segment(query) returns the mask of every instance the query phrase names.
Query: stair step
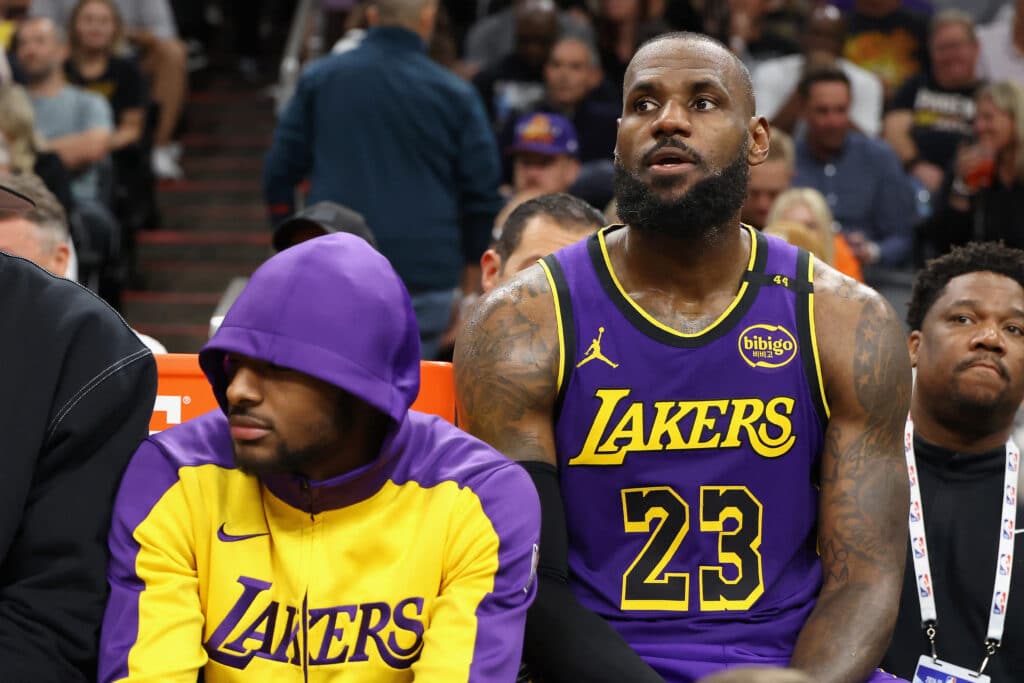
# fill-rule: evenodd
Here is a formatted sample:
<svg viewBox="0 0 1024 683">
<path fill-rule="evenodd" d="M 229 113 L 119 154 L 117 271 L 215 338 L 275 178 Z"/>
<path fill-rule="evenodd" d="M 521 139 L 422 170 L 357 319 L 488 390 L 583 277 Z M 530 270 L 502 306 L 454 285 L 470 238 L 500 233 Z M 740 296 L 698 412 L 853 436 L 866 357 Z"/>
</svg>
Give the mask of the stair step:
<svg viewBox="0 0 1024 683">
<path fill-rule="evenodd" d="M 258 266 L 260 262 L 207 261 L 165 260 L 140 262 L 138 270 L 142 274 L 147 290 L 190 292 L 223 292 L 234 277 L 248 277 Z"/>
<path fill-rule="evenodd" d="M 260 263 L 272 254 L 269 231 L 247 233 L 243 232 L 222 231 L 210 232 L 170 230 L 141 231 L 137 237 L 137 251 L 140 261 L 160 260 L 217 261 L 224 261 Z"/>
<path fill-rule="evenodd" d="M 181 142 L 186 148 L 186 154 L 190 154 L 195 150 L 216 150 L 222 152 L 226 150 L 247 149 L 257 149 L 264 152 L 269 149 L 272 139 L 270 133 L 251 135 L 225 132 L 221 133 L 204 133 L 192 133 L 184 135 Z"/>
<path fill-rule="evenodd" d="M 123 315 L 133 326 L 157 323 L 171 322 L 196 326 L 207 325 L 221 295 L 213 293 L 148 292 L 140 293 L 128 291 L 123 293 L 121 307 Z M 145 294 L 139 298 L 132 294 Z"/>
</svg>

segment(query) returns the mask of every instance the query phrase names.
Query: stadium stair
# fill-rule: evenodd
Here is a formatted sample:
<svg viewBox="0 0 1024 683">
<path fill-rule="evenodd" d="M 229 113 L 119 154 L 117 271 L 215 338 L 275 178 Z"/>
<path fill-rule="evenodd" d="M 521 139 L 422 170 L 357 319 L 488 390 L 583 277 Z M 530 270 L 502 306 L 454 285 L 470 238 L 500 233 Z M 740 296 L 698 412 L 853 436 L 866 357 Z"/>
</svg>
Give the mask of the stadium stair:
<svg viewBox="0 0 1024 683">
<path fill-rule="evenodd" d="M 161 182 L 157 192 L 163 226 L 156 230 L 142 231 L 138 236 L 138 288 L 127 290 L 122 297 L 123 314 L 132 326 L 160 340 L 171 352 L 196 353 L 208 337 L 210 317 L 232 278 L 248 275 L 270 255 L 270 235 L 260 187 L 263 158 L 269 146 L 275 121 L 272 101 L 265 91 L 228 78 L 216 80 L 202 91 L 191 94 L 187 104 L 188 132 L 182 137 L 185 180 Z"/>
</svg>

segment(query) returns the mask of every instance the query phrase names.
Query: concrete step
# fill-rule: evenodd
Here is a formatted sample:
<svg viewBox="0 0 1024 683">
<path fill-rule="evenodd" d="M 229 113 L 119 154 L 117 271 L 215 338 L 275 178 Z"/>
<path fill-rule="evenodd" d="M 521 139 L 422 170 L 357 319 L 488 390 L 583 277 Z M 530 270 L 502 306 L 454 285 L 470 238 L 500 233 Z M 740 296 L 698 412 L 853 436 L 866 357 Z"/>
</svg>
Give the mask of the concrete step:
<svg viewBox="0 0 1024 683">
<path fill-rule="evenodd" d="M 142 231 L 137 238 L 137 253 L 140 261 L 183 261 L 202 262 L 219 261 L 260 263 L 272 254 L 269 231 L 250 233 L 225 231 L 209 232 L 169 230 Z"/>
<path fill-rule="evenodd" d="M 240 277 L 248 277 L 258 266 L 259 262 L 165 260 L 167 261 L 146 261 L 139 264 L 139 271 L 142 275 L 145 289 L 153 291 L 203 292 L 223 292 L 233 278 Z"/>
</svg>

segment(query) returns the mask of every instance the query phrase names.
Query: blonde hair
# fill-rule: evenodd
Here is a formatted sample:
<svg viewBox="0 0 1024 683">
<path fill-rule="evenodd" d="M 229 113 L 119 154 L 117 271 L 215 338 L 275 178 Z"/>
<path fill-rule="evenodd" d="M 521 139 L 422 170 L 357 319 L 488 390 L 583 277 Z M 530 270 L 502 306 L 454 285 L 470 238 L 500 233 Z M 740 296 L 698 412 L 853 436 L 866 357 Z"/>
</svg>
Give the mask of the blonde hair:
<svg viewBox="0 0 1024 683">
<path fill-rule="evenodd" d="M 7 138 L 10 155 L 10 167 L 15 172 L 32 172 L 38 152 L 44 149 L 44 145 L 34 126 L 34 112 L 28 95 L 20 85 L 6 84 L 0 86 L 0 132 Z"/>
<path fill-rule="evenodd" d="M 776 199 L 767 215 L 765 233 L 776 234 L 790 242 L 806 248 L 831 266 L 834 258 L 834 245 L 833 216 L 823 195 L 813 188 L 792 188 L 781 193 Z M 804 206 L 810 211 L 818 225 L 816 227 L 806 226 L 808 232 L 820 237 L 815 247 L 809 247 L 802 243 L 792 242 L 787 235 L 794 233 L 790 228 L 777 228 L 780 232 L 776 232 L 776 224 L 796 223 L 781 218 L 788 210 L 797 206 Z"/>
<path fill-rule="evenodd" d="M 1024 89 L 1012 81 L 1001 81 L 984 86 L 977 94 L 976 100 L 988 97 L 998 109 L 1007 113 L 1013 121 L 1013 125 L 1016 141 L 1014 148 L 1015 158 L 1015 176 L 1018 181 L 1024 180 Z"/>
</svg>

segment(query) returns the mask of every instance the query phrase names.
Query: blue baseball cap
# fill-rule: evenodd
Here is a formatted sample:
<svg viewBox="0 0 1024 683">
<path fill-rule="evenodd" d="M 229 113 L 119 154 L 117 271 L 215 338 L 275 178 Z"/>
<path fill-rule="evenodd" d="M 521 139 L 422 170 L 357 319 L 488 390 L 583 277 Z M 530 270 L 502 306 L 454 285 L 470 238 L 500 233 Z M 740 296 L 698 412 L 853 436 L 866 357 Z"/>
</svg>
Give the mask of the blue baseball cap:
<svg viewBox="0 0 1024 683">
<path fill-rule="evenodd" d="M 564 155 L 574 157 L 578 155 L 579 145 L 575 128 L 569 120 L 560 115 L 548 113 L 526 114 L 518 119 L 515 126 L 515 140 L 509 148 L 509 153 L 530 152 L 554 156 Z"/>
</svg>

